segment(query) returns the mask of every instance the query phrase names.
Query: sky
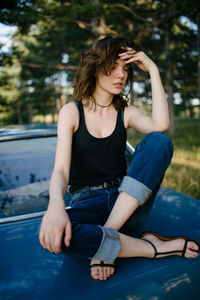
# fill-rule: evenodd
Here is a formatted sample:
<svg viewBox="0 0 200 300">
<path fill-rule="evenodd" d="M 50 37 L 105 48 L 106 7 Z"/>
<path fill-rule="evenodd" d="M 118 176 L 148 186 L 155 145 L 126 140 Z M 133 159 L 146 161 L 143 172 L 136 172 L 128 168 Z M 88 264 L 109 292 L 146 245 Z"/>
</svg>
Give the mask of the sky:
<svg viewBox="0 0 200 300">
<path fill-rule="evenodd" d="M 11 47 L 11 37 L 12 33 L 16 31 L 17 29 L 17 27 L 15 26 L 11 26 L 5 25 L 1 23 L 0 24 L 0 44 L 3 44 L 3 47 L 1 49 L 2 52 L 8 52 L 10 47 Z"/>
</svg>

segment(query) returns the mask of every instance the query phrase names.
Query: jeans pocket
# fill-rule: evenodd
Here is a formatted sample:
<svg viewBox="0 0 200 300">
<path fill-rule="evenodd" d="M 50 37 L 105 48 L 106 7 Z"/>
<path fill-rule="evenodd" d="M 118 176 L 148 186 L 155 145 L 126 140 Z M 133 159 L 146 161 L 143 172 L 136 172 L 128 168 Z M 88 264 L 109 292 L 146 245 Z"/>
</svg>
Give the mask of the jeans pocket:
<svg viewBox="0 0 200 300">
<path fill-rule="evenodd" d="M 70 205 L 73 206 L 77 203 L 82 199 L 82 195 L 83 193 L 82 192 L 78 192 L 73 194 L 72 194 L 71 198 L 71 202 Z"/>
</svg>

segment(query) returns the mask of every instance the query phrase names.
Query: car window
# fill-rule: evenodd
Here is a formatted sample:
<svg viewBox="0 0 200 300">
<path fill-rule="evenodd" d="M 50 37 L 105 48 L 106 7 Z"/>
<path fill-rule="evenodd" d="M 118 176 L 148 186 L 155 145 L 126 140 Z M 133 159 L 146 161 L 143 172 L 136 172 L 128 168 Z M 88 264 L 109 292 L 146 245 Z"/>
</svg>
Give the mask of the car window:
<svg viewBox="0 0 200 300">
<path fill-rule="evenodd" d="M 48 192 L 49 180 L 53 169 L 56 146 L 56 137 L 41 137 L 43 138 L 38 138 L 19 140 L 6 141 L 0 143 L 0 217 L 5 217 L 41 211 L 46 209 L 48 202 Z"/>
<path fill-rule="evenodd" d="M 0 218 L 3 218 L 13 216 L 17 216 L 46 210 L 49 199 L 49 195 L 48 191 L 49 187 L 49 182 L 53 169 L 56 147 L 57 136 L 52 137 L 45 137 L 17 140 L 5 141 L 0 143 Z M 132 151 L 127 147 L 125 155 L 128 166 L 132 157 Z M 70 200 L 70 196 L 68 193 L 65 198 L 66 204 L 67 206 Z"/>
<path fill-rule="evenodd" d="M 50 177 L 53 167 L 56 145 L 56 137 L 44 137 L 42 138 L 37 138 L 20 140 L 16 140 L 4 142 L 0 142 L 0 190 L 6 190 L 11 189 L 33 183 L 48 180 Z"/>
</svg>

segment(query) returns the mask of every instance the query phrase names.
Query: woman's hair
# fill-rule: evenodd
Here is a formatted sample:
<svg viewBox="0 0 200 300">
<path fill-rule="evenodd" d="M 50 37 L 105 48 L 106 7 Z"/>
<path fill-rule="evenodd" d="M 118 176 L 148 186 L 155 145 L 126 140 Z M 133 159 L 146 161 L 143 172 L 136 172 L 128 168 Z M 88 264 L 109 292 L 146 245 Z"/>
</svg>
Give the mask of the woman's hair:
<svg viewBox="0 0 200 300">
<path fill-rule="evenodd" d="M 95 90 L 97 77 L 100 71 L 104 72 L 107 76 L 111 73 L 111 69 L 115 62 L 119 58 L 118 54 L 124 52 L 126 47 L 130 47 L 137 50 L 137 48 L 132 41 L 121 37 L 109 37 L 111 36 L 98 40 L 95 42 L 90 50 L 83 51 L 80 57 L 80 63 L 77 69 L 74 81 L 74 91 L 72 96 L 72 100 L 77 101 L 81 101 L 86 98 L 86 105 L 90 104 L 89 103 L 89 99 L 92 99 L 95 104 L 95 99 L 93 98 L 93 94 Z M 121 108 L 127 105 L 129 92 L 126 94 L 124 90 L 119 94 L 113 96 L 113 104 L 117 110 L 123 109 Z M 128 76 L 126 84 L 129 84 L 130 89 L 132 87 L 133 79 L 133 72 L 131 64 L 129 64 Z"/>
</svg>

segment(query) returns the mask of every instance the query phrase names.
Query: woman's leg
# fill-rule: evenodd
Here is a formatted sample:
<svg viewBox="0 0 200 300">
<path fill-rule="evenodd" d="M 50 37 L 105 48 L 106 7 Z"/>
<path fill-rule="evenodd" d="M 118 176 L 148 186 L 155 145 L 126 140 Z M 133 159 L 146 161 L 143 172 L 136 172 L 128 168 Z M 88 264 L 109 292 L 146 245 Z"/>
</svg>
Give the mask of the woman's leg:
<svg viewBox="0 0 200 300">
<path fill-rule="evenodd" d="M 118 195 L 118 187 L 102 190 L 90 191 L 89 187 L 83 192 L 74 194 L 71 201 L 72 208 L 67 211 L 72 223 L 72 238 L 70 242 L 70 247 L 66 247 L 63 241 L 63 252 L 69 255 L 91 259 L 95 258 L 106 261 L 110 263 L 114 261 L 118 254 L 121 247 L 118 232 L 109 228 L 102 228 L 109 215 L 113 202 L 115 202 Z M 114 269 L 110 271 L 110 268 L 104 268 L 104 272 L 107 269 L 111 274 Z"/>
<path fill-rule="evenodd" d="M 160 132 L 151 132 L 137 145 L 127 174 L 124 178 L 119 188 L 120 193 L 110 214 L 104 226 L 112 228 L 118 231 L 119 230 L 128 234 L 135 234 L 136 229 L 137 227 L 137 233 L 142 226 L 152 207 L 156 195 L 162 182 L 166 170 L 170 163 L 173 153 L 173 146 L 169 138 L 164 134 Z M 93 269 L 92 277 L 98 277 L 96 274 L 103 271 L 98 267 L 97 270 Z M 91 264 L 98 263 L 98 261 L 91 260 Z M 110 271 L 113 271 L 111 267 Z M 106 274 L 109 274 L 108 270 Z"/>
<path fill-rule="evenodd" d="M 68 211 L 69 216 L 72 223 L 72 238 L 70 242 L 70 246 L 68 248 L 64 243 L 64 239 L 62 247 L 63 253 L 73 256 L 80 257 L 88 259 L 93 260 L 93 263 L 103 261 L 107 263 L 112 264 L 115 260 L 119 253 L 121 247 L 120 240 L 118 232 L 110 228 L 104 228 L 103 224 L 105 221 L 104 216 L 102 216 L 103 223 L 100 219 L 95 213 L 86 220 L 84 220 L 88 213 L 83 211 L 82 213 L 77 209 L 75 208 Z M 106 267 L 108 268 L 100 268 L 98 275 L 99 279 L 104 279 L 104 276 L 102 276 L 102 272 L 105 273 L 105 279 L 114 273 L 114 268 Z M 92 220 L 93 218 L 93 224 L 89 224 Z M 102 223 L 102 226 L 96 225 Z M 90 211 L 91 215 L 93 213 Z"/>
<path fill-rule="evenodd" d="M 141 239 L 134 238 L 120 233 L 121 250 L 120 251 L 118 257 L 141 257 L 154 258 L 155 250 L 153 246 L 148 242 L 146 240 L 150 241 L 155 246 L 158 253 L 168 252 L 173 251 L 177 251 L 176 255 L 181 255 L 181 257 L 183 248 L 184 248 L 185 240 L 180 238 L 168 241 L 163 241 L 158 238 L 157 237 L 147 233 L 143 236 L 145 240 Z M 189 241 L 187 245 L 184 257 L 189 258 L 195 258 L 198 256 L 199 246 L 193 241 Z M 157 258 L 160 258 L 176 254 L 173 253 L 169 254 L 158 255 Z"/>
<path fill-rule="evenodd" d="M 110 214 L 105 226 L 119 230 L 131 215 L 133 219 L 137 219 L 137 222 L 143 223 L 145 219 L 148 215 L 153 205 L 155 198 L 163 179 L 165 173 L 171 161 L 173 153 L 173 145 L 169 138 L 164 134 L 160 132 L 151 132 L 137 145 L 127 174 L 124 178 L 119 188 L 120 193 Z"/>
<path fill-rule="evenodd" d="M 68 213 L 72 222 L 72 237 L 70 247 L 66 247 L 63 242 L 63 252 L 69 255 L 81 257 L 99 261 L 105 261 L 111 263 L 115 261 L 116 257 L 154 257 L 154 249 L 149 243 L 141 239 L 134 238 L 120 233 L 113 229 L 103 227 L 96 224 L 103 224 L 105 221 L 106 215 L 109 211 L 109 205 L 104 196 L 104 200 L 102 202 L 103 194 L 107 193 L 109 201 L 112 197 L 116 197 L 117 191 L 112 190 L 101 190 L 91 197 L 91 193 L 87 196 L 90 198 L 78 199 L 79 200 L 73 208 L 68 210 Z M 163 242 L 149 235 L 145 235 L 145 239 L 148 239 L 153 242 L 159 252 L 178 250 L 182 250 L 184 241 L 180 239 L 168 242 Z M 95 279 L 106 280 L 109 276 L 113 274 L 114 270 L 113 268 L 102 268 L 100 267 L 96 269 L 97 274 L 92 273 L 92 277 Z M 189 248 L 196 249 L 197 251 L 197 245 L 190 241 L 186 250 L 187 257 L 195 257 L 193 252 L 191 256 Z M 92 205 L 93 204 L 98 206 L 96 208 L 87 202 L 91 200 Z"/>
</svg>

